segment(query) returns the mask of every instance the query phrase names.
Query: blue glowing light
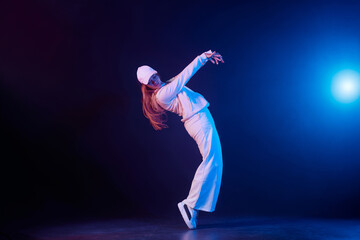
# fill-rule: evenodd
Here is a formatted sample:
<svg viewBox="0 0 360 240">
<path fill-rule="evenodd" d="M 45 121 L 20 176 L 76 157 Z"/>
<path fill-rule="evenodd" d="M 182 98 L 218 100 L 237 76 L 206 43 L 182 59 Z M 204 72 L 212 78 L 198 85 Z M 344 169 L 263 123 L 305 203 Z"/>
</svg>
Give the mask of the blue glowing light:
<svg viewBox="0 0 360 240">
<path fill-rule="evenodd" d="M 343 70 L 335 75 L 333 79 L 331 90 L 332 90 L 332 93 L 336 100 L 337 100 L 344 103 L 348 103 L 353 102 L 358 99 L 358 98 L 360 94 L 360 75 L 356 71 L 350 70 Z"/>
</svg>

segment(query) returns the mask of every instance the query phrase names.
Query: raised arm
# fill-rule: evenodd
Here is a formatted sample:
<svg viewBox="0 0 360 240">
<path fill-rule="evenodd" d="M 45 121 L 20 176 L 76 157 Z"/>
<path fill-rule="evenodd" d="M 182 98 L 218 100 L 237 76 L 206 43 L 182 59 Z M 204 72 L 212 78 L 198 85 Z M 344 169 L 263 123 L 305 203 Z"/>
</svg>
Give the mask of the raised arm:
<svg viewBox="0 0 360 240">
<path fill-rule="evenodd" d="M 224 63 L 221 55 L 215 51 L 208 50 L 210 51 L 205 52 L 198 56 L 181 72 L 176 76 L 170 80 L 170 82 L 161 88 L 157 94 L 157 99 L 162 102 L 166 104 L 173 100 L 186 84 L 195 73 L 209 60 L 214 64 L 220 62 Z"/>
<path fill-rule="evenodd" d="M 171 82 L 167 84 L 160 89 L 157 95 L 157 99 L 163 103 L 167 103 L 174 99 L 194 74 L 209 60 L 214 63 L 218 61 L 223 62 L 221 55 L 210 50 L 198 56 L 180 73 L 169 81 Z"/>
</svg>

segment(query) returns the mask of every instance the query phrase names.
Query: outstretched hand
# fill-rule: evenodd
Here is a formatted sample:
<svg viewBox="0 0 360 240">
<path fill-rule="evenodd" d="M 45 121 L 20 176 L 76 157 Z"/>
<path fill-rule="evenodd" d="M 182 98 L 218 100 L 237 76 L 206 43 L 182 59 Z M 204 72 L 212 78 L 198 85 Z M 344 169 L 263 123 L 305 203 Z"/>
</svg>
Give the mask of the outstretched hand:
<svg viewBox="0 0 360 240">
<path fill-rule="evenodd" d="M 206 57 L 214 64 L 216 63 L 218 66 L 219 61 L 220 62 L 224 63 L 223 59 L 221 55 L 215 51 L 211 53 L 209 53 L 205 52 Z"/>
</svg>

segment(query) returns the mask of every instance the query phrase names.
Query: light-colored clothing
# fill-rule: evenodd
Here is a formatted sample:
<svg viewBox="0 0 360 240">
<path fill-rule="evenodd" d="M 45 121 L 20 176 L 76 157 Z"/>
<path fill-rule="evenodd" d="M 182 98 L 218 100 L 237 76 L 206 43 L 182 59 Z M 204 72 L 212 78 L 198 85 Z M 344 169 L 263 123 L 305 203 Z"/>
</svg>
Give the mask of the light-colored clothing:
<svg viewBox="0 0 360 240">
<path fill-rule="evenodd" d="M 189 89 L 185 85 L 189 80 L 208 60 L 204 53 L 195 58 L 184 70 L 156 92 L 156 99 L 160 106 L 167 110 L 175 113 L 182 117 L 182 121 L 188 133 L 196 142 L 202 156 L 202 161 L 195 174 L 188 197 L 183 202 L 189 206 L 198 210 L 210 212 L 214 211 L 218 197 L 221 183 L 223 163 L 222 162 L 222 154 L 220 140 L 215 125 L 214 121 L 208 108 L 209 104 L 202 95 Z"/>
<path fill-rule="evenodd" d="M 191 89 L 185 86 L 190 79 L 208 60 L 204 52 L 203 54 L 195 58 L 182 72 L 173 78 L 169 80 L 169 83 L 159 89 L 156 94 L 156 99 L 160 106 L 166 110 L 173 112 L 177 114 L 182 117 L 182 122 L 184 122 L 192 116 L 204 108 L 209 106 L 209 104 L 205 98 L 200 94 L 191 90 Z"/>
<path fill-rule="evenodd" d="M 190 136 L 195 140 L 197 144 L 203 159 L 195 174 L 188 197 L 183 202 L 193 208 L 204 211 L 211 212 L 215 210 L 216 205 L 220 189 L 223 168 L 221 144 L 217 130 L 213 119 L 208 108 L 205 108 L 199 112 L 185 122 L 185 127 Z"/>
</svg>

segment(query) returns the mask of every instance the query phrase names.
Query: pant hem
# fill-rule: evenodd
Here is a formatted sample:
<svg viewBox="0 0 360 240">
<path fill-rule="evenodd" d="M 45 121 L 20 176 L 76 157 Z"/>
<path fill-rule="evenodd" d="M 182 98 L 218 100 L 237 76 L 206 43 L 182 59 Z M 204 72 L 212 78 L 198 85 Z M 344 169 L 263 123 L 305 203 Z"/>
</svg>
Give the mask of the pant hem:
<svg viewBox="0 0 360 240">
<path fill-rule="evenodd" d="M 214 209 L 210 209 L 205 207 L 196 207 L 192 204 L 189 204 L 186 200 L 186 199 L 182 201 L 184 203 L 190 207 L 196 210 L 198 210 L 206 212 L 213 212 L 215 211 L 215 207 Z"/>
</svg>

